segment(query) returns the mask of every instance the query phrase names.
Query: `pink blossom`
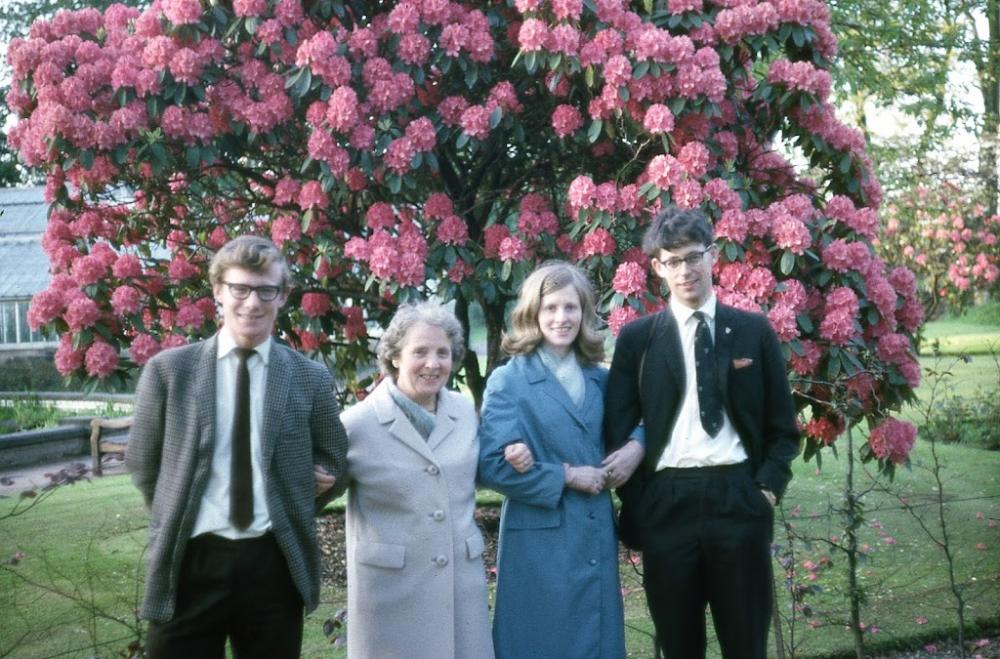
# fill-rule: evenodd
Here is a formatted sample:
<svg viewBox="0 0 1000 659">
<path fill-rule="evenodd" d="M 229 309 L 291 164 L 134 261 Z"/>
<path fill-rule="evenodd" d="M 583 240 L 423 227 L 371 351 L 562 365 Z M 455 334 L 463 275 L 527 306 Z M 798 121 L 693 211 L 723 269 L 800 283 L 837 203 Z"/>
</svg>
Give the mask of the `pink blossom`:
<svg viewBox="0 0 1000 659">
<path fill-rule="evenodd" d="M 808 340 L 802 340 L 800 343 L 802 354 L 799 354 L 794 348 L 791 352 L 790 362 L 794 371 L 800 375 L 812 375 L 816 370 L 822 357 L 822 351 L 816 343 Z"/>
<path fill-rule="evenodd" d="M 460 246 L 465 245 L 469 238 L 467 225 L 463 219 L 456 215 L 449 215 L 438 225 L 436 234 L 439 241 L 445 244 L 450 244 Z"/>
<path fill-rule="evenodd" d="M 80 295 L 75 299 L 68 303 L 64 318 L 72 331 L 78 331 L 93 326 L 100 317 L 101 314 L 96 302 L 92 299 L 84 295 Z"/>
<path fill-rule="evenodd" d="M 646 269 L 643 265 L 633 262 L 622 262 L 617 268 L 612 283 L 612 287 L 616 292 L 626 296 L 639 294 L 646 290 L 647 274 Z"/>
<path fill-rule="evenodd" d="M 543 21 L 532 18 L 528 18 L 521 24 L 518 35 L 518 41 L 520 46 L 523 51 L 528 52 L 537 51 L 543 49 L 548 38 L 548 27 Z"/>
<path fill-rule="evenodd" d="M 55 354 L 54 359 L 57 371 L 64 376 L 69 376 L 82 367 L 84 363 L 85 354 L 84 350 L 76 350 L 73 346 L 73 335 L 69 333 L 65 333 L 60 337 L 60 341 Z"/>
<path fill-rule="evenodd" d="M 106 275 L 107 271 L 107 267 L 100 257 L 93 255 L 86 255 L 75 260 L 72 266 L 72 273 L 79 286 L 87 286 L 96 283 Z"/>
<path fill-rule="evenodd" d="M 263 15 L 267 9 L 267 0 L 233 0 L 233 10 L 236 16 L 245 17 L 257 17 Z"/>
<path fill-rule="evenodd" d="M 900 421 L 890 416 L 881 424 L 872 429 L 869 434 L 868 443 L 874 455 L 881 460 L 889 459 L 893 464 L 900 464 L 905 461 L 915 442 L 917 428 L 908 422 Z"/>
<path fill-rule="evenodd" d="M 112 274 L 119 279 L 136 278 L 140 276 L 142 272 L 142 266 L 140 260 L 133 254 L 125 253 L 118 256 L 112 267 Z"/>
<path fill-rule="evenodd" d="M 191 279 L 199 275 L 200 271 L 198 267 L 190 262 L 185 255 L 179 254 L 172 259 L 168 267 L 168 274 L 170 281 L 176 283 Z"/>
<path fill-rule="evenodd" d="M 836 345 L 843 345 L 847 343 L 858 334 L 858 328 L 856 327 L 859 305 L 857 296 L 852 289 L 845 287 L 836 287 L 826 296 L 825 314 L 820 324 L 820 336 Z"/>
<path fill-rule="evenodd" d="M 609 256 L 614 253 L 617 246 L 616 241 L 608 230 L 602 227 L 598 227 L 585 235 L 580 245 L 578 258 L 586 258 L 592 256 Z"/>
<path fill-rule="evenodd" d="M 677 160 L 682 169 L 691 177 L 698 178 L 704 176 L 708 169 L 711 159 L 710 153 L 707 148 L 703 143 L 696 141 L 692 141 L 684 145 L 677 156 Z"/>
<path fill-rule="evenodd" d="M 565 104 L 561 104 L 553 111 L 552 118 L 552 124 L 554 131 L 558 137 L 563 138 L 580 129 L 583 124 L 582 116 L 577 108 L 571 105 Z"/>
<path fill-rule="evenodd" d="M 433 124 L 429 118 L 425 117 L 420 117 L 409 123 L 405 130 L 406 137 L 411 141 L 413 148 L 419 151 L 428 151 L 434 148 L 436 141 L 436 132 Z"/>
<path fill-rule="evenodd" d="M 395 214 L 391 205 L 385 202 L 375 202 L 366 212 L 366 225 L 373 230 L 384 229 L 388 229 L 392 227 L 396 224 L 396 219 Z"/>
<path fill-rule="evenodd" d="M 571 182 L 567 192 L 567 197 L 571 208 L 575 210 L 579 210 L 587 208 L 592 204 L 596 193 L 596 186 L 590 177 L 584 175 L 580 175 Z"/>
<path fill-rule="evenodd" d="M 504 239 L 511 235 L 508 227 L 503 224 L 493 224 L 484 229 L 483 251 L 486 258 L 497 258 L 499 255 L 499 248 Z"/>
<path fill-rule="evenodd" d="M 472 106 L 462 112 L 460 121 L 463 131 L 472 138 L 483 139 L 489 134 L 490 128 L 490 114 L 486 107 L 480 106 Z"/>
<path fill-rule="evenodd" d="M 787 342 L 799 337 L 799 331 L 795 311 L 791 308 L 782 304 L 777 304 L 768 311 L 767 316 L 770 323 L 781 341 Z"/>
<path fill-rule="evenodd" d="M 328 203 L 327 195 L 323 191 L 322 186 L 319 181 L 308 181 L 302 187 L 298 196 L 297 203 L 302 210 L 307 210 L 313 208 L 318 208 L 323 209 L 327 207 Z"/>
<path fill-rule="evenodd" d="M 523 241 L 514 236 L 508 236 L 501 241 L 498 250 L 498 256 L 501 261 L 521 261 L 527 258 L 528 254 L 528 250 Z"/>
<path fill-rule="evenodd" d="M 151 357 L 159 352 L 161 348 L 159 344 L 153 336 L 145 333 L 139 333 L 131 342 L 129 349 L 129 353 L 133 361 L 140 366 L 144 365 Z"/>
<path fill-rule="evenodd" d="M 684 169 L 674 156 L 664 154 L 655 156 L 650 162 L 647 168 L 647 174 L 651 182 L 661 189 L 669 188 L 681 182 L 685 175 Z"/>
<path fill-rule="evenodd" d="M 205 315 L 200 307 L 189 300 L 182 300 L 179 305 L 175 321 L 176 326 L 184 329 L 197 330 L 203 326 L 205 319 Z"/>
<path fill-rule="evenodd" d="M 358 99 L 355 91 L 351 87 L 340 86 L 333 91 L 328 102 L 325 117 L 330 127 L 336 131 L 347 134 L 353 129 L 359 120 L 358 111 Z"/>
<path fill-rule="evenodd" d="M 771 233 L 777 246 L 797 255 L 803 255 L 807 249 L 811 246 L 812 240 L 808 227 L 799 219 L 785 212 L 780 212 L 772 216 Z"/>
<path fill-rule="evenodd" d="M 141 294 L 137 289 L 131 286 L 119 286 L 112 292 L 111 301 L 112 308 L 117 315 L 134 314 L 138 312 L 141 306 Z"/>
<path fill-rule="evenodd" d="M 358 236 L 354 236 L 347 241 L 344 246 L 344 257 L 360 261 L 367 261 L 368 257 L 368 248 L 367 241 L 363 238 Z"/>
<path fill-rule="evenodd" d="M 271 239 L 279 247 L 289 242 L 297 242 L 302 236 L 301 225 L 298 219 L 289 215 L 281 215 L 274 220 L 271 227 Z"/>
<path fill-rule="evenodd" d="M 440 192 L 430 194 L 424 205 L 424 218 L 431 220 L 438 220 L 446 218 L 454 213 L 454 209 L 453 202 L 447 194 Z"/>
<path fill-rule="evenodd" d="M 608 324 L 613 336 L 618 336 L 621 330 L 626 324 L 639 317 L 638 312 L 630 306 L 627 305 L 614 308 L 609 315 Z"/>
<path fill-rule="evenodd" d="M 330 297 L 325 293 L 314 292 L 304 293 L 301 300 L 300 307 L 305 315 L 312 318 L 316 318 L 326 315 L 331 309 Z"/>
<path fill-rule="evenodd" d="M 452 282 L 457 284 L 463 281 L 474 272 L 472 267 L 462 259 L 456 259 L 455 263 L 449 269 L 447 273 L 448 279 Z"/>
<path fill-rule="evenodd" d="M 354 306 L 349 307 L 345 306 L 340 309 L 344 317 L 345 321 L 342 329 L 346 340 L 353 342 L 368 336 L 367 327 L 364 321 L 362 308 Z"/>
</svg>

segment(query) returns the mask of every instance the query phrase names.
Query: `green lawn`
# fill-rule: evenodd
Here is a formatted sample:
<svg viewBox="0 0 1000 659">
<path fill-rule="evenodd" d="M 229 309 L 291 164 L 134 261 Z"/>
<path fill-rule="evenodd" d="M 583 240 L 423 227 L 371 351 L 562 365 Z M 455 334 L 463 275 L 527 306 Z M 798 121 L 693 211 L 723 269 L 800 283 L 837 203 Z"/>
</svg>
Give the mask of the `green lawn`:
<svg viewBox="0 0 1000 659">
<path fill-rule="evenodd" d="M 995 302 L 971 309 L 961 316 L 947 316 L 926 324 L 923 329 L 923 341 L 921 348 L 921 355 L 932 355 L 936 347 L 942 353 L 947 355 L 1000 353 L 1000 302 Z"/>
<path fill-rule="evenodd" d="M 0 520 L 0 556 L 5 562 L 18 552 L 24 553 L 17 565 L 0 565 L 0 657 L 17 646 L 11 657 L 71 656 L 111 656 L 126 645 L 134 619 L 147 519 L 138 495 L 123 475 L 65 487 L 25 515 Z M 860 575 L 870 597 L 863 619 L 881 630 L 868 639 L 873 644 L 948 634 L 956 624 L 948 595 L 942 555 L 891 495 L 873 492 L 865 498 L 868 515 L 861 539 L 871 547 Z M 1000 622 L 1000 530 L 988 526 L 1000 518 L 1000 453 L 944 445 L 938 449 L 945 465 L 947 506 L 946 513 L 961 580 L 969 600 L 969 620 Z M 827 453 L 820 472 L 813 463 L 796 462 L 794 478 L 785 499 L 785 512 L 803 536 L 825 538 L 842 534 L 841 521 L 828 508 L 838 502 L 846 461 Z M 811 550 L 799 547 L 796 564 L 829 556 L 835 565 L 816 582 L 825 592 L 807 600 L 817 614 L 797 624 L 798 656 L 821 656 L 850 649 L 850 638 L 840 622 L 846 617 L 846 601 L 843 596 L 844 560 L 816 543 Z M 630 657 L 652 657 L 652 651 L 642 589 L 634 567 L 625 563 L 623 569 Z M 342 656 L 343 650 L 331 649 L 322 632 L 322 622 L 344 606 L 346 594 L 338 588 L 325 588 L 321 608 L 306 621 L 305 657 Z M 927 444 L 914 451 L 914 469 L 898 473 L 895 486 L 911 501 L 924 504 L 920 512 L 930 522 L 937 509 L 928 505 L 935 490 L 924 465 L 930 456 Z M 0 518 L 13 507 L 15 499 L 0 500 Z M 869 483 L 862 469 L 858 482 Z M 785 537 L 776 534 L 776 542 L 785 545 Z M 75 595 L 76 602 L 54 591 Z M 814 619 L 817 629 L 803 626 Z"/>
</svg>

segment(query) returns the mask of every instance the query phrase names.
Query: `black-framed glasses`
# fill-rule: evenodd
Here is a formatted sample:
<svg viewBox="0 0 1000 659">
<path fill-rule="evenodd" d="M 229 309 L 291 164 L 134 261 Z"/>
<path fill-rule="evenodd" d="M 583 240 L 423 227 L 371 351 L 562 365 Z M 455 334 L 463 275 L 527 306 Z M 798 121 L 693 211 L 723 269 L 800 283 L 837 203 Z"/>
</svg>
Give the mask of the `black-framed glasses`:
<svg viewBox="0 0 1000 659">
<path fill-rule="evenodd" d="M 674 271 L 678 270 L 682 264 L 686 264 L 690 267 L 695 267 L 703 260 L 704 256 L 712 250 L 715 246 L 710 246 L 705 249 L 700 251 L 693 251 L 687 254 L 683 257 L 672 257 L 665 260 L 661 259 L 656 259 L 669 270 Z"/>
<path fill-rule="evenodd" d="M 256 292 L 258 297 L 262 301 L 267 302 L 275 300 L 282 291 L 282 287 L 273 285 L 251 286 L 251 285 L 221 281 L 222 284 L 228 287 L 231 295 L 235 298 L 241 300 L 247 299 L 251 293 Z"/>
</svg>

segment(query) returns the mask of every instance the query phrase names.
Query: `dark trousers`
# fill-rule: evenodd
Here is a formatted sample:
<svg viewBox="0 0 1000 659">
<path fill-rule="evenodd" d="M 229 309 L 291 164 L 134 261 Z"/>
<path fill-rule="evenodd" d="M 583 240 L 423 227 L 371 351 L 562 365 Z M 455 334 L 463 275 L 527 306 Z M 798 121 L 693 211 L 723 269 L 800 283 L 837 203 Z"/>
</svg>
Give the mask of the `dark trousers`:
<svg viewBox="0 0 1000 659">
<path fill-rule="evenodd" d="M 150 623 L 146 649 L 151 659 L 212 659 L 224 657 L 226 637 L 230 639 L 234 658 L 295 658 L 300 657 L 303 619 L 303 601 L 291 578 L 286 561 L 273 535 L 269 533 L 259 538 L 243 540 L 231 540 L 212 535 L 204 535 L 191 539 L 186 547 L 181 569 L 174 617 L 166 623 Z"/>
<path fill-rule="evenodd" d="M 667 658 L 690 659 L 705 656 L 706 642 L 705 609 L 709 605 L 722 654 L 727 659 L 765 659 L 772 604 L 772 580 L 770 547 L 773 531 L 773 509 L 751 478 L 747 464 L 658 471 L 645 487 L 640 504 L 640 532 L 642 537 L 644 586 L 657 637 Z"/>
</svg>

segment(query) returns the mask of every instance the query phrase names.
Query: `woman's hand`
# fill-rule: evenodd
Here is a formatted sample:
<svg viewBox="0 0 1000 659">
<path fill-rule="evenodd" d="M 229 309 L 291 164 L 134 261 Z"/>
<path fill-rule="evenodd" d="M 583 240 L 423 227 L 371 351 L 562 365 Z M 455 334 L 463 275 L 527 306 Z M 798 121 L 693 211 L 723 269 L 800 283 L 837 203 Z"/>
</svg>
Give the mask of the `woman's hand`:
<svg viewBox="0 0 1000 659">
<path fill-rule="evenodd" d="M 517 472 L 524 473 L 531 469 L 534 465 L 534 460 L 532 452 L 524 442 L 516 442 L 506 446 L 504 450 L 504 458 Z"/>
<path fill-rule="evenodd" d="M 315 496 L 319 498 L 332 488 L 336 482 L 336 477 L 325 470 L 322 466 L 318 464 L 314 466 L 315 490 Z"/>
<path fill-rule="evenodd" d="M 589 466 L 572 466 L 564 464 L 566 474 L 565 479 L 566 486 L 572 489 L 592 495 L 596 495 L 604 489 L 606 478 L 606 474 L 604 468 L 597 468 Z"/>
<path fill-rule="evenodd" d="M 644 457 L 645 449 L 639 441 L 633 439 L 617 450 L 608 455 L 602 462 L 607 478 L 606 487 L 610 489 L 619 487 L 629 479 Z"/>
</svg>

